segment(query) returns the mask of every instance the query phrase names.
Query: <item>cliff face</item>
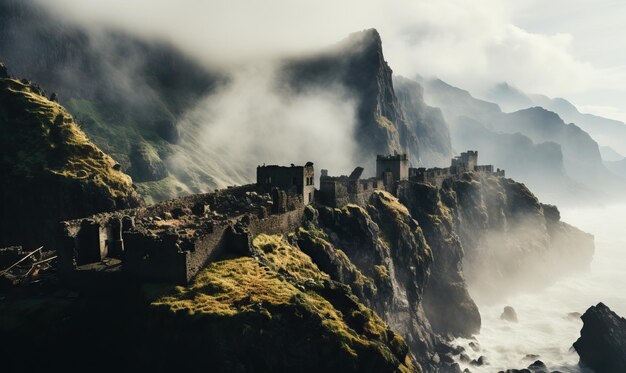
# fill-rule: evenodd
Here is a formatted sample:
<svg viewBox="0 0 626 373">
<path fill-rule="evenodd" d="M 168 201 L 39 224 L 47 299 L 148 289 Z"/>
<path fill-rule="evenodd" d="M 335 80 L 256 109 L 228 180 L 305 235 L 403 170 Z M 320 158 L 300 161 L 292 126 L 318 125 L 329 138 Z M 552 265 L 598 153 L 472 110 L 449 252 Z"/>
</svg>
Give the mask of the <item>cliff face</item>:
<svg viewBox="0 0 626 373">
<path fill-rule="evenodd" d="M 456 231 L 466 252 L 463 261 L 464 273 L 474 295 L 482 298 L 493 297 L 516 290 L 524 290 L 542 286 L 552 281 L 565 272 L 582 270 L 588 267 L 594 251 L 593 237 L 561 221 L 558 209 L 554 206 L 541 204 L 538 200 L 524 185 L 509 179 L 488 176 L 484 177 L 474 174 L 467 174 L 460 180 L 446 183 L 441 193 L 447 196 L 441 200 L 449 208 L 456 220 Z"/>
<path fill-rule="evenodd" d="M 436 342 L 421 308 L 422 294 L 429 274 L 432 255 L 421 230 L 409 214 L 407 209 L 394 197 L 384 192 L 376 192 L 365 208 L 350 204 L 342 209 L 324 208 L 307 224 L 313 234 L 299 234 L 299 242 L 305 253 L 309 254 L 324 268 L 330 268 L 330 273 L 337 273 L 336 258 L 346 257 L 352 272 L 356 273 L 355 292 L 363 302 L 375 310 L 388 325 L 404 337 L 411 350 L 421 363 L 428 363 Z"/>
<path fill-rule="evenodd" d="M 19 81 L 11 78 L 5 73 L 0 79 L 0 128 L 3 134 L 0 140 L 2 155 L 0 159 L 0 189 L 2 224 L 0 231 L 0 245 L 21 244 L 31 248 L 44 243 L 50 245 L 58 222 L 103 211 L 137 206 L 140 200 L 134 191 L 130 177 L 122 172 L 119 165 L 90 141 L 74 121 L 73 117 L 58 103 L 48 100 L 39 87 L 25 80 Z"/>
<path fill-rule="evenodd" d="M 370 29 L 350 35 L 348 38 L 329 48 L 311 56 L 289 61 L 284 64 L 285 79 L 291 89 L 300 90 L 313 88 L 345 90 L 346 95 L 357 102 L 357 126 L 355 136 L 360 149 L 359 163 L 367 169 L 374 170 L 371 154 L 387 154 L 395 152 L 407 152 L 414 165 L 424 162 L 438 161 L 451 156 L 449 135 L 443 118 L 438 110 L 427 106 L 423 101 L 419 85 L 400 80 L 401 91 L 395 87 L 396 82 L 393 78 L 393 72 L 385 60 L 380 36 L 376 30 Z"/>
<path fill-rule="evenodd" d="M 450 132 L 448 126 L 443 117 L 442 111 L 438 108 L 432 107 L 427 105 L 424 100 L 424 89 L 419 83 L 402 77 L 394 77 L 394 85 L 400 106 L 408 128 L 414 132 L 417 142 L 421 164 L 429 166 L 438 166 L 442 167 L 449 166 L 449 162 L 453 155 Z"/>
</svg>

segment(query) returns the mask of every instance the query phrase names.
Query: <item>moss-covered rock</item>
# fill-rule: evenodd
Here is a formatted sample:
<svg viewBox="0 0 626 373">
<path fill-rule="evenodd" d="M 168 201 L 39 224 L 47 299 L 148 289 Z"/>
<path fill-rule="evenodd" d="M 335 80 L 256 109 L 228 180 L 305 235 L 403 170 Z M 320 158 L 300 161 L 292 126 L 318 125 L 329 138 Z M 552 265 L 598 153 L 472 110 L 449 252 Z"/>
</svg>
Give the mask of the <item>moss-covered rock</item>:
<svg viewBox="0 0 626 373">
<path fill-rule="evenodd" d="M 214 263 L 201 272 L 189 287 L 178 287 L 152 303 L 157 315 L 155 320 L 169 332 L 154 336 L 165 346 L 186 352 L 185 362 L 165 360 L 165 366 L 195 366 L 201 361 L 211 361 L 211 368 L 216 371 L 417 371 L 408 354 L 408 349 L 402 338 L 389 329 L 377 315 L 359 302 L 346 286 L 332 280 L 314 264 L 309 256 L 280 236 L 258 235 L 253 243 L 258 256 L 225 260 Z"/>
<path fill-rule="evenodd" d="M 92 143 L 74 121 L 73 117 L 58 103 L 48 100 L 39 87 L 25 80 L 20 81 L 4 77 L 0 82 L 0 129 L 3 135 L 0 139 L 1 156 L 0 160 L 2 211 L 2 226 L 0 233 L 0 245 L 23 244 L 30 247 L 44 243 L 52 246 L 56 225 L 59 221 L 92 214 L 97 212 L 135 206 L 139 204 L 138 196 L 134 190 L 131 178 L 121 171 L 119 164 Z"/>
</svg>

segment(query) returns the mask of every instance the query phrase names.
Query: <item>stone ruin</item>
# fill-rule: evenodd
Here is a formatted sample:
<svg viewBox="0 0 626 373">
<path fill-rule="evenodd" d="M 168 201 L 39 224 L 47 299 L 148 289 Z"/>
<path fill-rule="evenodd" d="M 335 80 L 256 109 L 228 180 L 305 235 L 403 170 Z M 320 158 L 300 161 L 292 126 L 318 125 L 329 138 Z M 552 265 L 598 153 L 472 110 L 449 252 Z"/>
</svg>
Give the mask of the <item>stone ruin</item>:
<svg viewBox="0 0 626 373">
<path fill-rule="evenodd" d="M 80 281 L 93 277 L 119 275 L 129 278 L 162 282 L 187 283 L 206 265 L 220 256 L 229 254 L 244 255 L 250 253 L 251 238 L 258 233 L 274 234 L 291 232 L 300 225 L 304 207 L 301 197 L 291 195 L 276 188 L 271 193 L 266 193 L 254 183 L 205 194 L 199 194 L 159 203 L 152 206 L 99 214 L 86 218 L 62 222 L 58 251 L 60 272 L 66 276 Z"/>
<path fill-rule="evenodd" d="M 355 204 L 362 205 L 366 204 L 373 192 L 378 189 L 384 189 L 384 184 L 382 179 L 373 178 L 365 179 L 360 179 L 364 169 L 358 166 L 348 177 L 344 175 L 336 177 L 328 176 L 328 170 L 322 170 L 320 180 L 320 188 L 317 200 L 319 203 L 327 206 L 340 208 L 348 204 Z"/>
<path fill-rule="evenodd" d="M 491 175 L 499 177 L 505 177 L 505 171 L 498 168 L 495 172 L 493 165 L 477 165 L 478 152 L 469 150 L 452 159 L 450 167 L 446 168 L 409 168 L 409 181 L 426 183 L 440 187 L 445 179 L 452 178 L 457 178 L 464 173 L 469 172 L 474 172 L 485 175 Z"/>
<path fill-rule="evenodd" d="M 220 190 L 211 193 L 194 195 L 159 203 L 152 206 L 98 214 L 86 218 L 62 222 L 60 226 L 57 251 L 59 272 L 68 278 L 80 281 L 103 278 L 108 281 L 114 276 L 159 282 L 188 283 L 203 267 L 225 255 L 250 255 L 252 238 L 259 233 L 286 234 L 295 230 L 301 223 L 306 205 L 313 203 L 339 208 L 349 204 L 365 205 L 374 191 L 384 189 L 395 195 L 400 183 L 424 182 L 439 186 L 446 178 L 457 177 L 466 171 L 504 176 L 504 170 L 493 171 L 493 166 L 477 166 L 477 152 L 468 151 L 453 159 L 450 168 L 409 168 L 407 155 L 377 156 L 377 177 L 361 179 L 364 169 L 358 166 L 349 176 L 332 177 L 323 169 L 320 179 L 320 189 L 316 191 L 313 163 L 309 162 L 302 166 L 257 166 L 257 183 Z"/>
</svg>

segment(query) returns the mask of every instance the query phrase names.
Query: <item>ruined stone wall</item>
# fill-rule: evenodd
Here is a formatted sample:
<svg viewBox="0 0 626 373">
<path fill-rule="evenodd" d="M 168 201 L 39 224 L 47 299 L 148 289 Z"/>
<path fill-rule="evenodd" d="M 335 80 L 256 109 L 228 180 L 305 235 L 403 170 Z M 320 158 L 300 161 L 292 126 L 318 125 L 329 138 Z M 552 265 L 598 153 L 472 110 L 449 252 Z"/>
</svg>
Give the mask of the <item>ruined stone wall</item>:
<svg viewBox="0 0 626 373">
<path fill-rule="evenodd" d="M 253 237 L 261 233 L 272 234 L 287 234 L 296 230 L 300 226 L 304 212 L 304 205 L 294 210 L 281 214 L 270 215 L 266 218 L 260 219 L 253 217 L 250 220 L 248 228 L 252 237 Z"/>
</svg>

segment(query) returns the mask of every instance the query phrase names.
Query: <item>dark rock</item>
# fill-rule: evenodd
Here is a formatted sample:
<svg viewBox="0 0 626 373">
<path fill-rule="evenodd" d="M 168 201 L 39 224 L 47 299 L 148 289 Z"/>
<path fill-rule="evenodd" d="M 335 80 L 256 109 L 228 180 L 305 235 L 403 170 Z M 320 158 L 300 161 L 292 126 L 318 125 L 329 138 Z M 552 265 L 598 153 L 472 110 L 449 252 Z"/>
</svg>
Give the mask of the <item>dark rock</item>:
<svg viewBox="0 0 626 373">
<path fill-rule="evenodd" d="M 545 373 L 543 372 L 547 373 L 549 372 L 547 366 L 542 361 L 538 360 L 528 366 L 528 369 L 532 371 L 532 372 Z"/>
<path fill-rule="evenodd" d="M 449 354 L 441 354 L 439 355 L 441 363 L 447 363 L 451 364 L 454 363 L 454 359 L 452 355 L 448 353 Z"/>
<path fill-rule="evenodd" d="M 476 352 L 480 351 L 480 347 L 478 343 L 476 342 L 471 342 L 467 345 L 475 352 Z"/>
<path fill-rule="evenodd" d="M 191 211 L 189 208 L 181 207 L 176 207 L 178 208 L 174 208 L 171 212 L 171 214 L 174 219 L 178 219 L 183 216 L 192 214 L 191 213 Z"/>
<path fill-rule="evenodd" d="M 456 200 L 446 201 L 447 195 L 433 186 L 415 183 L 405 185 L 398 191 L 399 199 L 411 211 L 411 216 L 417 220 L 433 253 L 433 269 L 425 290 L 422 302 L 429 321 L 434 331 L 441 335 L 450 335 L 456 337 L 469 337 L 480 331 L 481 321 L 479 310 L 469 293 L 465 280 L 463 265 L 464 249 L 456 230 L 457 224 L 449 209 L 445 207 L 447 203 L 457 208 L 458 204 Z"/>
<path fill-rule="evenodd" d="M 556 223 L 556 222 L 560 221 L 560 213 L 557 207 L 557 206 L 546 204 L 541 204 L 546 220 Z"/>
<path fill-rule="evenodd" d="M 470 364 L 476 366 L 482 366 L 487 364 L 487 360 L 485 356 L 481 356 L 477 359 L 475 359 L 471 361 L 470 360 Z"/>
<path fill-rule="evenodd" d="M 53 102 L 54 102 L 58 103 L 59 101 L 58 95 L 57 94 L 53 92 L 50 96 L 49 100 Z"/>
<path fill-rule="evenodd" d="M 518 320 L 516 312 L 514 308 L 510 306 L 506 306 L 506 308 L 505 306 L 502 315 L 501 313 L 500 319 L 503 320 L 511 322 L 518 322 Z"/>
<path fill-rule="evenodd" d="M 529 360 L 537 360 L 540 356 L 536 354 L 527 354 L 524 358 L 524 359 Z"/>
<path fill-rule="evenodd" d="M 459 356 L 460 360 L 463 362 L 468 363 L 472 361 L 472 360 L 467 354 L 463 353 L 462 352 Z"/>
<path fill-rule="evenodd" d="M 194 205 L 191 209 L 192 212 L 196 215 L 200 216 L 204 216 L 210 212 L 209 204 L 201 203 L 200 202 L 195 204 Z"/>
<path fill-rule="evenodd" d="M 598 372 L 626 372 L 626 319 L 619 316 L 602 303 L 598 303 L 598 305 L 590 307 L 581 317 L 584 324 L 581 330 L 581 336 L 573 345 L 580 357 L 581 362 L 592 369 Z"/>
<path fill-rule="evenodd" d="M 0 78 L 8 78 L 8 71 L 6 67 L 3 63 L 0 62 Z"/>
<path fill-rule="evenodd" d="M 437 372 L 440 373 L 462 373 L 461 369 L 458 363 L 442 363 L 438 368 Z"/>
</svg>

